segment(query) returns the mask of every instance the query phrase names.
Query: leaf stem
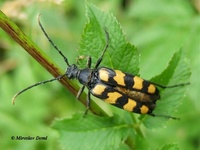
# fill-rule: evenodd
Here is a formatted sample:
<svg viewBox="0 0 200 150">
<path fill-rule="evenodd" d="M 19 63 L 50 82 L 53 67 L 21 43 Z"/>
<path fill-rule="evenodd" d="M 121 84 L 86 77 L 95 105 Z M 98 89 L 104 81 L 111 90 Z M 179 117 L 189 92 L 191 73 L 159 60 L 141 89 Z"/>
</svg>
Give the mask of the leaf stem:
<svg viewBox="0 0 200 150">
<path fill-rule="evenodd" d="M 0 10 L 0 27 L 14 40 L 22 47 L 38 62 L 50 73 L 55 77 L 57 77 L 63 74 L 63 72 L 47 55 L 31 40 L 21 31 L 17 25 L 13 22 Z M 75 84 L 67 79 L 67 77 L 64 77 L 58 81 L 72 93 L 76 96 L 77 93 L 79 88 L 78 85 Z M 92 102 L 91 109 L 91 110 L 97 114 L 102 114 L 106 116 L 109 116 L 94 102 Z M 86 97 L 86 95 L 87 94 L 83 93 L 80 98 L 80 101 L 85 105 L 86 105 L 85 101 Z M 99 111 L 94 111 L 97 109 Z"/>
</svg>

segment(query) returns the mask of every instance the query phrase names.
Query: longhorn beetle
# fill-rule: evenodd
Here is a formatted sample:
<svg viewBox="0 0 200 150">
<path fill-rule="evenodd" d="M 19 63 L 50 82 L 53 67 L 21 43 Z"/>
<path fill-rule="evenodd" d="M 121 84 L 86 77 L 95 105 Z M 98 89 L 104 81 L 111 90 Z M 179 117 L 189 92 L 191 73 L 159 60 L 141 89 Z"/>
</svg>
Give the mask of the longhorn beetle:
<svg viewBox="0 0 200 150">
<path fill-rule="evenodd" d="M 137 76 L 132 75 L 127 73 L 125 73 L 119 70 L 114 70 L 110 68 L 104 67 L 99 67 L 103 59 L 103 57 L 108 47 L 109 35 L 106 29 L 104 29 L 106 37 L 106 44 L 104 49 L 102 53 L 98 59 L 94 68 L 91 68 L 91 57 L 88 57 L 87 68 L 83 69 L 79 69 L 75 64 L 70 65 L 67 59 L 61 51 L 53 42 L 50 38 L 47 33 L 44 29 L 40 21 L 38 16 L 38 22 L 41 29 L 48 40 L 58 53 L 62 56 L 68 67 L 65 73 L 55 78 L 34 84 L 26 88 L 19 92 L 14 96 L 12 101 L 14 105 L 15 98 L 22 93 L 36 86 L 57 80 L 59 80 L 65 76 L 66 76 L 70 79 L 76 79 L 83 85 L 77 95 L 78 99 L 86 86 L 88 89 L 87 102 L 87 108 L 86 113 L 89 108 L 90 104 L 90 94 L 100 99 L 104 100 L 104 101 L 117 107 L 131 112 L 142 114 L 148 114 L 152 116 L 159 116 L 174 119 L 179 119 L 174 117 L 162 115 L 157 115 L 153 114 L 153 110 L 155 109 L 156 105 L 156 101 L 160 99 L 159 91 L 157 87 L 164 88 L 172 88 L 189 84 L 190 83 L 186 83 L 169 86 L 165 86 L 145 80 Z"/>
</svg>

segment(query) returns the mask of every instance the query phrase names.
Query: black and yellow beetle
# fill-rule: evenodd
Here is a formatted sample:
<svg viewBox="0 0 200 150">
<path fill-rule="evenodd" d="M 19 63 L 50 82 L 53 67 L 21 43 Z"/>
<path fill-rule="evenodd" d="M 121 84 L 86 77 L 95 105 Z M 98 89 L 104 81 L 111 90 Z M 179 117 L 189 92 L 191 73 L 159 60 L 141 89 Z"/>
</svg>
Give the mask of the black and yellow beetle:
<svg viewBox="0 0 200 150">
<path fill-rule="evenodd" d="M 78 99 L 86 86 L 88 88 L 87 103 L 87 111 L 90 105 L 90 94 L 100 99 L 104 100 L 104 101 L 117 107 L 131 112 L 142 114 L 148 114 L 154 116 L 161 116 L 174 119 L 178 118 L 168 116 L 160 115 L 156 115 L 152 113 L 156 105 L 156 101 L 160 99 L 160 96 L 158 88 L 156 86 L 163 88 L 169 88 L 186 85 L 187 83 L 170 86 L 165 86 L 154 83 L 143 79 L 137 76 L 132 75 L 127 73 L 125 73 L 119 70 L 114 70 L 110 68 L 104 67 L 99 67 L 99 66 L 108 47 L 109 35 L 105 28 L 106 40 L 106 45 L 94 68 L 91 70 L 91 57 L 88 58 L 87 68 L 83 69 L 79 69 L 75 64 L 70 65 L 67 58 L 63 54 L 57 47 L 50 38 L 44 29 L 38 18 L 39 25 L 47 38 L 53 46 L 59 53 L 64 59 L 68 67 L 67 68 L 66 73 L 55 78 L 34 84 L 17 93 L 13 98 L 12 101 L 14 103 L 15 98 L 22 93 L 29 89 L 38 85 L 54 81 L 59 80 L 66 75 L 69 79 L 76 79 L 83 85 L 77 95 Z"/>
</svg>

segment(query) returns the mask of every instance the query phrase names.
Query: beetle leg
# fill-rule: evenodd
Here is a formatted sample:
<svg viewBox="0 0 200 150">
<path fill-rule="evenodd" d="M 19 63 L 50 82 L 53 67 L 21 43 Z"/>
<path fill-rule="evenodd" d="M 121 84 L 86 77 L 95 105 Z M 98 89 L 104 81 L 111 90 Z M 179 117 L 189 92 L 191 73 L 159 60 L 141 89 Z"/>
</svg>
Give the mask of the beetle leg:
<svg viewBox="0 0 200 150">
<path fill-rule="evenodd" d="M 86 85 L 82 86 L 80 90 L 78 92 L 76 97 L 78 100 L 80 96 L 84 90 L 85 86 Z"/>
<path fill-rule="evenodd" d="M 89 55 L 87 62 L 87 67 L 90 68 L 91 68 L 91 57 Z"/>
<path fill-rule="evenodd" d="M 85 115 L 86 115 L 90 107 L 90 92 L 88 90 L 88 93 L 86 103 L 86 110 L 84 114 Z"/>
<path fill-rule="evenodd" d="M 104 29 L 106 36 L 106 44 L 104 49 L 101 55 L 97 61 L 97 62 L 94 69 L 97 69 L 101 62 L 103 58 L 104 54 L 106 51 L 108 47 L 109 35 L 109 34 L 106 29 L 105 27 Z"/>
</svg>

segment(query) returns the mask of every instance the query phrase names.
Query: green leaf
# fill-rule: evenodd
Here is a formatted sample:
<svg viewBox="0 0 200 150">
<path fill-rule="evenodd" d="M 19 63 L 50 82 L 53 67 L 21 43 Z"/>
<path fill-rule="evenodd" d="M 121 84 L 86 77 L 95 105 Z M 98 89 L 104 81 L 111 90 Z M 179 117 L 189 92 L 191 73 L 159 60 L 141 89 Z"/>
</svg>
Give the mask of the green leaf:
<svg viewBox="0 0 200 150">
<path fill-rule="evenodd" d="M 84 117 L 83 114 L 77 114 L 72 117 L 73 118 L 68 119 L 64 119 L 59 121 L 55 121 L 53 125 L 53 128 L 59 131 L 60 135 L 60 140 L 59 140 L 63 148 L 66 149 L 80 150 L 81 149 L 87 150 L 92 149 L 104 150 L 105 149 L 118 149 L 119 147 L 124 141 L 128 133 L 127 129 L 130 125 L 124 124 L 120 119 L 119 121 L 119 117 L 100 117 L 88 114 Z"/>
<path fill-rule="evenodd" d="M 190 70 L 188 61 L 185 56 L 183 52 L 183 50 L 180 50 L 176 53 L 175 53 L 168 66 L 161 74 L 157 76 L 152 79 L 152 82 L 167 86 L 168 85 L 174 85 L 184 83 L 188 83 L 189 78 L 191 73 Z M 188 86 L 179 86 L 177 87 L 171 88 L 167 88 L 161 91 L 161 99 L 157 101 L 157 105 L 155 110 L 153 112 L 154 114 L 161 115 L 172 116 L 172 115 L 177 108 L 181 103 L 181 101 Z M 152 119 L 152 117 L 147 117 L 144 123 L 148 128 L 155 128 L 160 127 L 165 123 L 167 119 L 159 117 L 156 117 Z"/>
<path fill-rule="evenodd" d="M 109 46 L 101 65 L 102 66 L 110 67 L 114 69 L 118 69 L 129 73 L 138 74 L 139 56 L 138 52 L 135 47 L 126 41 L 123 33 L 119 24 L 113 16 L 100 10 L 90 3 L 87 3 L 87 12 L 88 22 L 85 26 L 79 50 L 78 49 L 79 55 L 85 58 L 88 56 L 92 56 L 92 67 L 94 67 L 106 44 L 106 35 L 104 29 L 109 33 L 109 40 L 108 42 Z M 84 119 L 83 114 L 79 115 L 76 115 L 69 119 L 65 119 L 61 121 L 56 121 L 53 127 L 59 131 L 61 145 L 66 149 L 119 149 L 119 147 L 127 147 L 123 144 L 126 138 L 130 133 L 130 127 L 133 127 L 128 123 L 124 123 L 118 116 L 110 117 L 100 117 L 91 115 L 87 115 Z M 152 79 L 153 82 L 164 85 L 182 83 L 187 81 L 189 77 L 188 64 L 181 50 L 176 53 L 170 62 L 168 67 L 158 76 Z M 154 113 L 160 115 L 171 115 L 180 102 L 180 100 L 183 96 L 185 89 L 184 87 L 179 87 L 175 88 L 171 88 L 163 90 L 161 96 L 162 100 L 159 101 Z M 144 124 L 149 128 L 161 127 L 165 123 L 167 119 L 158 117 L 153 118 L 148 116 L 144 119 Z M 80 65 L 85 68 L 86 59 L 80 60 Z M 143 144 L 137 146 L 142 147 L 145 145 Z M 128 141 L 128 146 L 131 141 Z M 140 133 L 136 131 L 140 136 Z M 140 131 L 140 126 L 138 127 Z"/>
<path fill-rule="evenodd" d="M 159 150 L 179 150 L 178 144 L 177 143 L 173 143 L 173 145 L 171 142 L 170 144 L 166 144 Z"/>
<path fill-rule="evenodd" d="M 105 46 L 106 42 L 106 37 L 104 29 L 109 33 L 109 46 L 101 65 L 133 73 L 138 74 L 139 55 L 135 47 L 128 43 L 126 41 L 119 24 L 113 16 L 109 14 L 105 13 L 101 11 L 91 4 L 87 3 L 87 16 L 89 20 L 84 29 L 84 31 L 80 45 L 79 54 L 81 56 L 92 56 L 92 63 L 93 68 L 102 52 Z M 122 147 L 128 147 L 124 142 L 129 133 L 130 125 L 121 121 L 118 116 L 107 118 L 100 117 L 88 115 L 84 119 L 82 114 L 79 115 L 73 116 L 73 118 L 60 121 L 56 121 L 53 127 L 60 132 L 60 137 L 59 141 L 64 149 L 74 149 L 72 150 L 81 149 L 118 149 Z M 80 64 L 85 67 L 86 61 Z"/>
<path fill-rule="evenodd" d="M 137 49 L 132 45 L 126 41 L 120 25 L 117 21 L 115 17 L 114 17 L 110 14 L 103 12 L 90 3 L 87 3 L 87 9 L 86 7 L 87 12 L 88 22 L 85 27 L 84 29 L 84 33 L 83 33 L 79 51 L 78 51 L 80 56 L 91 56 L 92 58 L 92 66 L 94 67 L 104 48 L 106 44 L 106 35 L 104 29 L 109 33 L 109 39 L 108 44 L 109 46 L 104 56 L 104 58 L 101 65 L 99 66 L 105 66 L 110 67 L 114 69 L 117 69 L 131 73 L 138 74 L 139 68 L 138 69 L 139 61 L 139 55 Z M 86 61 L 85 61 L 81 64 L 84 66 L 86 65 Z"/>
<path fill-rule="evenodd" d="M 104 30 L 106 30 L 107 31 L 109 35 L 108 48 L 105 54 L 101 64 L 100 66 L 104 66 L 124 71 L 131 73 L 138 74 L 139 70 L 138 66 L 139 64 L 139 54 L 136 48 L 126 41 L 120 25 L 117 21 L 116 18 L 111 15 L 107 13 L 103 12 L 90 3 L 86 3 L 86 14 L 88 19 L 88 23 L 86 23 L 83 34 L 82 33 L 82 38 L 78 52 L 79 52 L 79 56 L 85 56 L 82 58 L 85 58 L 89 56 L 91 56 L 92 60 L 92 68 L 94 67 L 98 59 L 103 51 L 106 44 L 106 34 Z M 85 68 L 87 59 L 82 59 L 82 62 L 80 59 L 79 62 L 82 68 Z M 93 103 L 90 104 L 93 105 Z"/>
</svg>

